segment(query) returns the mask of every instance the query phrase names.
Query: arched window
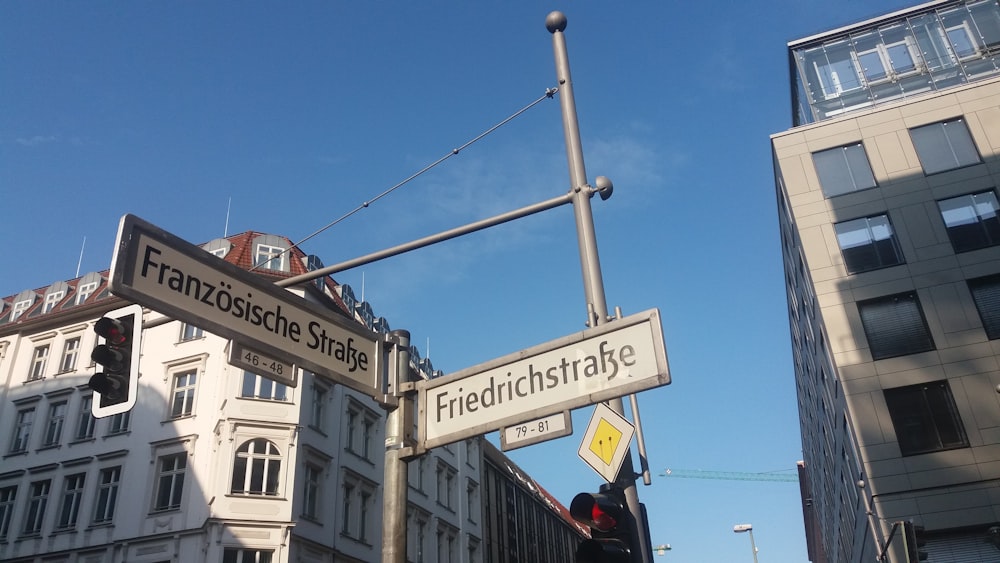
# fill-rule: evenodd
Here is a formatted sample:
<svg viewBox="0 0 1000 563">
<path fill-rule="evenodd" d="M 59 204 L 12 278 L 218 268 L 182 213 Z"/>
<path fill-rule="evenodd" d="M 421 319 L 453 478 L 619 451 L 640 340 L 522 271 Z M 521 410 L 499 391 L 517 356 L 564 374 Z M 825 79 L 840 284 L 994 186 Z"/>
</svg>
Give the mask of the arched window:
<svg viewBox="0 0 1000 563">
<path fill-rule="evenodd" d="M 259 495 L 277 495 L 280 471 L 281 459 L 280 452 L 274 443 L 262 438 L 256 438 L 242 444 L 237 451 L 234 466 L 231 493 L 236 494 Z"/>
</svg>

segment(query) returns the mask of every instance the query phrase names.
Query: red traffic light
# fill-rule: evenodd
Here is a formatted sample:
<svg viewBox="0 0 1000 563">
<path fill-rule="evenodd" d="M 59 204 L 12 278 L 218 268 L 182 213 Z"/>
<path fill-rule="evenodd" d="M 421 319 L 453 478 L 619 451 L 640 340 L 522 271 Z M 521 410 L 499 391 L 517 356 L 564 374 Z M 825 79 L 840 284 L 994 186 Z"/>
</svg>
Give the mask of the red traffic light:
<svg viewBox="0 0 1000 563">
<path fill-rule="evenodd" d="M 108 344 L 117 346 L 125 344 L 127 342 L 130 329 L 117 319 L 108 317 L 103 317 L 95 323 L 94 330 L 98 335 L 106 339 Z"/>
<path fill-rule="evenodd" d="M 581 493 L 576 495 L 571 503 L 570 512 L 573 518 L 600 532 L 608 532 L 614 529 L 618 524 L 624 509 L 622 505 L 617 499 L 605 494 Z"/>
</svg>

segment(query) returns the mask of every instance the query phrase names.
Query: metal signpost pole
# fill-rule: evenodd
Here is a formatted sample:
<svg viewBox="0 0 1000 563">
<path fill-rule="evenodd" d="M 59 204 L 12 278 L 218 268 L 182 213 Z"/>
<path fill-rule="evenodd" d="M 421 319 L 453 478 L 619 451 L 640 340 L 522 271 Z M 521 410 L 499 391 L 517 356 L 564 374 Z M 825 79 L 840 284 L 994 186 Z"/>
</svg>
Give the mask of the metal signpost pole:
<svg viewBox="0 0 1000 563">
<path fill-rule="evenodd" d="M 563 13 L 555 10 L 546 17 L 546 26 L 552 35 L 555 61 L 567 154 L 579 248 L 587 308 L 588 322 L 595 326 L 607 321 L 608 313 L 596 241 L 596 237 L 590 200 L 592 193 L 587 182 L 565 38 L 563 33 L 568 21 Z M 630 452 L 623 461 L 617 481 L 624 489 L 626 500 L 635 525 L 643 522 L 635 481 L 634 469 Z M 640 541 L 640 557 L 632 556 L 635 563 L 645 563 L 652 560 L 644 541 Z M 624 408 L 620 397 L 607 402 L 611 409 L 619 414 L 623 414 Z"/>
<path fill-rule="evenodd" d="M 403 456 L 405 447 L 411 446 L 413 421 L 412 398 L 400 394 L 400 384 L 405 381 L 409 373 L 409 356 L 410 332 L 403 330 L 396 330 L 391 333 L 395 338 L 397 364 L 390 368 L 389 376 L 392 389 L 398 400 L 397 408 L 387 411 L 386 423 L 385 460 L 383 494 L 382 563 L 406 563 L 406 533 L 407 527 L 406 516 L 407 494 L 407 461 Z"/>
</svg>

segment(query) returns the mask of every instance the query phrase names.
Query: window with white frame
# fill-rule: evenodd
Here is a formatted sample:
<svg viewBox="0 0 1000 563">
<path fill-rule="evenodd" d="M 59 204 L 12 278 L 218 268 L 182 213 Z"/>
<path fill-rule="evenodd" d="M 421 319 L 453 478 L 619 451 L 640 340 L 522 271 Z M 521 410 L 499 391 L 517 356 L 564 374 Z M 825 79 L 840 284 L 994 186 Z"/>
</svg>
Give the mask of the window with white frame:
<svg viewBox="0 0 1000 563">
<path fill-rule="evenodd" d="M 17 485 L 8 485 L 0 487 L 0 543 L 6 540 L 9 531 L 16 502 L 17 490 Z"/>
<path fill-rule="evenodd" d="M 182 323 L 180 337 L 180 341 L 184 342 L 203 338 L 205 332 L 200 327 L 187 323 Z"/>
<path fill-rule="evenodd" d="M 177 509 L 181 506 L 185 476 L 187 467 L 187 451 L 160 456 L 157 462 L 157 482 L 153 508 L 154 511 L 161 511 Z"/>
<path fill-rule="evenodd" d="M 289 401 L 288 390 L 286 385 L 248 371 L 244 371 L 240 397 L 245 398 L 251 398 L 278 401 Z"/>
<path fill-rule="evenodd" d="M 237 450 L 234 465 L 231 490 L 231 494 L 258 495 L 267 495 L 274 496 L 278 494 L 280 480 L 281 458 L 280 452 L 274 443 L 264 438 L 258 438 L 245 441 Z"/>
<path fill-rule="evenodd" d="M 59 529 L 69 529 L 75 527 L 77 522 L 85 485 L 85 473 L 76 473 L 78 474 L 69 475 L 64 478 L 62 496 L 59 507 L 59 513 L 56 526 Z"/>
<path fill-rule="evenodd" d="M 42 379 L 44 376 L 50 348 L 50 344 L 43 344 L 35 347 L 33 353 L 28 376 L 28 381 L 33 381 Z"/>
<path fill-rule="evenodd" d="M 17 319 L 32 305 L 33 301 L 29 299 L 16 302 L 12 307 L 11 322 L 15 321 Z"/>
<path fill-rule="evenodd" d="M 264 244 L 257 244 L 256 249 L 254 266 L 262 268 L 283 271 L 287 271 L 287 256 L 286 249 L 281 247 Z"/>
<path fill-rule="evenodd" d="M 98 286 L 98 282 L 92 282 L 84 284 L 78 286 L 76 295 L 75 304 L 78 305 L 86 301 L 96 290 Z"/>
<path fill-rule="evenodd" d="M 186 416 L 190 416 L 193 412 L 193 406 L 195 397 L 197 374 L 197 369 L 190 369 L 177 373 L 173 374 L 173 387 L 171 413 L 171 418 L 177 418 Z"/>
<path fill-rule="evenodd" d="M 224 548 L 222 563 L 272 563 L 273 550 L 253 549 L 230 547 Z"/>
<path fill-rule="evenodd" d="M 994 191 L 987 191 L 964 195 L 939 201 L 938 205 L 954 251 L 958 253 L 994 246 L 1000 244 L 1000 204 Z"/>
<path fill-rule="evenodd" d="M 116 466 L 102 469 L 99 473 L 99 477 L 97 487 L 97 495 L 93 522 L 96 524 L 109 523 L 113 520 L 115 512 L 119 487 L 121 479 L 121 466 Z"/>
<path fill-rule="evenodd" d="M 950 120 L 931 124 L 910 129 L 910 136 L 919 159 L 923 167 L 925 174 L 931 174 L 979 163 L 981 160 L 964 119 L 957 118 Z"/>
<path fill-rule="evenodd" d="M 130 415 L 131 411 L 125 411 L 125 412 L 113 415 L 109 419 L 110 421 L 108 427 L 107 435 L 123 434 L 129 432 L 130 420 Z"/>
<path fill-rule="evenodd" d="M 875 187 L 877 185 L 862 142 L 857 142 L 851 144 L 815 152 L 812 157 L 822 191 L 826 198 Z"/>
<path fill-rule="evenodd" d="M 35 413 L 35 406 L 21 408 L 16 415 L 11 443 L 8 451 L 10 454 L 21 453 L 27 451 L 28 446 Z"/>
<path fill-rule="evenodd" d="M 45 295 L 43 306 L 41 312 L 43 314 L 47 313 L 53 310 L 56 305 L 62 300 L 65 294 L 65 291 L 56 291 Z"/>
<path fill-rule="evenodd" d="M 77 422 L 76 431 L 74 437 L 75 440 L 87 440 L 94 437 L 96 421 L 92 413 L 92 407 L 93 395 L 85 395 L 81 400 L 80 409 L 77 416 Z"/>
<path fill-rule="evenodd" d="M 32 482 L 29 487 L 29 496 L 22 533 L 26 536 L 38 535 L 41 532 L 50 491 L 51 485 L 51 480 L 48 479 Z"/>
<path fill-rule="evenodd" d="M 48 418 L 42 444 L 43 447 L 47 447 L 57 445 L 60 441 L 65 422 L 68 406 L 68 402 L 64 400 L 50 403 L 48 410 Z"/>
<path fill-rule="evenodd" d="M 79 355 L 81 341 L 81 337 L 78 336 L 69 338 L 64 341 L 62 355 L 58 372 L 63 373 L 75 371 Z"/>
</svg>

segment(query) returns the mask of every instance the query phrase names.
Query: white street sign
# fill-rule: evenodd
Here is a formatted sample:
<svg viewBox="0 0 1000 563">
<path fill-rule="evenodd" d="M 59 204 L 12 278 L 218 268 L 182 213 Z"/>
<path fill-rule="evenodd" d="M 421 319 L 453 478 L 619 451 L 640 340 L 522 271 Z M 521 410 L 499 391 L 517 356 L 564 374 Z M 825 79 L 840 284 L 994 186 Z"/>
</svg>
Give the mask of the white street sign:
<svg viewBox="0 0 1000 563">
<path fill-rule="evenodd" d="M 115 294 L 177 319 L 239 342 L 257 352 L 326 376 L 359 391 L 375 396 L 382 394 L 381 359 L 382 342 L 378 335 L 368 329 L 229 263 L 133 215 L 125 215 L 121 221 L 112 267 L 111 291 Z"/>
<path fill-rule="evenodd" d="M 231 340 L 229 344 L 229 364 L 283 383 L 292 387 L 297 387 L 297 370 L 293 364 L 274 358 L 245 346 L 237 341 Z"/>
<path fill-rule="evenodd" d="M 621 415 L 615 412 L 604 403 L 599 403 L 595 409 L 577 454 L 611 484 L 615 481 L 628 450 L 630 443 L 635 431 L 634 426 Z"/>
<path fill-rule="evenodd" d="M 431 448 L 545 416 L 670 383 L 670 379 L 659 313 L 654 309 L 614 321 L 435 379 L 417 382 L 424 446 Z"/>
<path fill-rule="evenodd" d="M 561 437 L 572 435 L 572 421 L 570 411 L 564 412 L 551 415 L 503 428 L 500 433 L 501 451 L 507 451 Z"/>
</svg>

